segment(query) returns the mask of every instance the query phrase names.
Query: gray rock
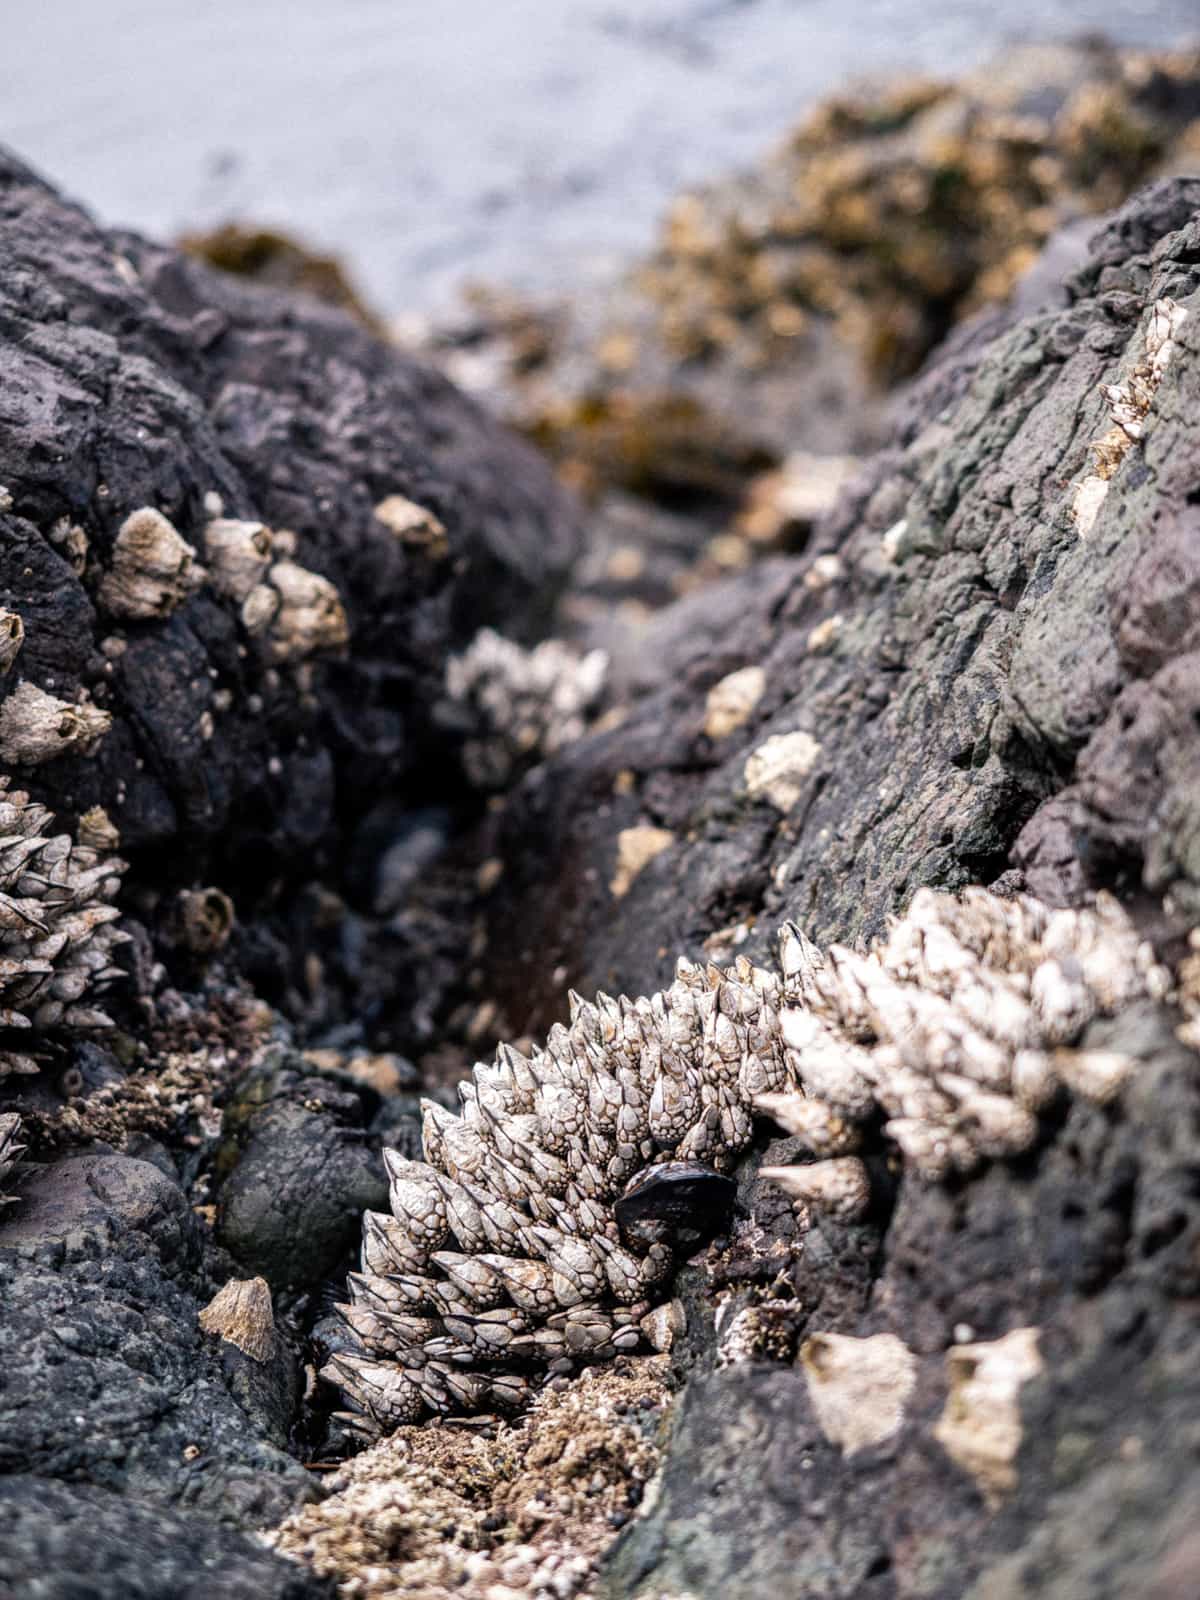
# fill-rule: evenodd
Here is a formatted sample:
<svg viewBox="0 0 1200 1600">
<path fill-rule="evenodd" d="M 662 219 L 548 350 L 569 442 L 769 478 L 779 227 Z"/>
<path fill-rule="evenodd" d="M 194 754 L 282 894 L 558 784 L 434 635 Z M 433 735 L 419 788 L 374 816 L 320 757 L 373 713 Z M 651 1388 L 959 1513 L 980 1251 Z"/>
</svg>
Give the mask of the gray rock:
<svg viewBox="0 0 1200 1600">
<path fill-rule="evenodd" d="M 300 1465 L 257 1434 L 227 1383 L 219 1341 L 200 1332 L 196 1316 L 212 1288 L 201 1288 L 201 1229 L 181 1189 L 148 1162 L 110 1154 L 66 1158 L 34 1175 L 22 1187 L 20 1203 L 0 1229 L 0 1471 L 74 1480 L 166 1506 L 186 1507 L 198 1522 L 221 1520 L 250 1529 L 276 1519 L 312 1494 L 312 1485 Z"/>
<path fill-rule="evenodd" d="M 148 1501 L 126 1498 L 90 1485 L 62 1484 L 43 1478 L 21 1475 L 0 1479 L 0 1593 L 31 1600 L 212 1600 L 316 1600 L 333 1595 L 333 1587 L 226 1526 Z"/>
<path fill-rule="evenodd" d="M 365 1142 L 359 1097 L 324 1080 L 284 1071 L 248 1088 L 251 1097 L 265 1096 L 268 1102 L 250 1116 L 237 1162 L 221 1190 L 219 1239 L 249 1274 L 262 1274 L 275 1291 L 316 1288 L 358 1243 L 363 1209 L 387 1209 L 387 1183 L 380 1155 Z"/>
</svg>

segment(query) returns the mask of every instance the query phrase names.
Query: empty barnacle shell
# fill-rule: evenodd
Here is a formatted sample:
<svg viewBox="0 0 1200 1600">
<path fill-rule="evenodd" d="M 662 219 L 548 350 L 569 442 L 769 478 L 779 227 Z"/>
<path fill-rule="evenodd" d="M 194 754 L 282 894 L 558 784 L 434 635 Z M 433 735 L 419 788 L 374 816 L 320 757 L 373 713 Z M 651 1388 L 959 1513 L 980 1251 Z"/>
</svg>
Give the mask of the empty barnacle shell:
<svg viewBox="0 0 1200 1600">
<path fill-rule="evenodd" d="M 275 1330 L 270 1289 L 262 1276 L 247 1280 L 229 1280 L 198 1314 L 199 1325 L 204 1331 L 218 1336 L 262 1364 L 269 1359 L 275 1346 Z"/>
<path fill-rule="evenodd" d="M 570 1019 L 526 1057 L 504 1045 L 460 1090 L 461 1116 L 423 1101 L 423 1163 L 385 1152 L 394 1217 L 365 1217 L 361 1273 L 350 1278 L 349 1350 L 331 1359 L 325 1373 L 343 1388 L 367 1433 L 433 1412 L 522 1403 L 542 1375 L 667 1340 L 672 1267 L 730 1221 L 736 1186 L 724 1172 L 751 1140 L 754 1111 L 774 1116 L 822 1159 L 760 1172 L 810 1207 L 852 1221 L 870 1204 L 867 1166 L 854 1152 L 881 1136 L 898 1148 L 910 1170 L 931 1182 L 1028 1149 L 1038 1134 L 1037 1115 L 1064 1086 L 1101 1102 L 1117 1092 L 1137 1066 L 1132 1057 L 1088 1046 L 1083 1029 L 1136 995 L 1162 996 L 1167 979 L 1114 900 L 1068 913 L 970 888 L 955 896 L 923 889 L 873 950 L 820 949 L 791 923 L 780 933 L 780 976 L 741 957 L 728 969 L 680 960 L 670 988 L 651 997 L 569 996 Z M 860 1349 L 813 1348 L 819 1379 L 848 1394 L 872 1387 L 877 1364 L 866 1340 Z M 833 1431 L 849 1451 L 885 1434 L 849 1428 L 841 1411 Z M 70 1011 L 69 994 L 42 995 L 47 973 L 29 973 L 31 999 Z M 27 864 L 14 851 L 14 875 L 32 874 L 38 859 L 37 835 Z M 903 1352 L 879 1347 L 898 1375 L 908 1371 Z M 762 1319 L 761 1308 L 745 1312 L 744 1327 Z"/>
<path fill-rule="evenodd" d="M 7 697 L 0 708 L 0 759 L 14 766 L 36 766 L 72 751 L 91 756 L 111 726 L 112 716 L 85 698 L 76 703 L 66 702 L 27 681 L 18 685 Z"/>
</svg>

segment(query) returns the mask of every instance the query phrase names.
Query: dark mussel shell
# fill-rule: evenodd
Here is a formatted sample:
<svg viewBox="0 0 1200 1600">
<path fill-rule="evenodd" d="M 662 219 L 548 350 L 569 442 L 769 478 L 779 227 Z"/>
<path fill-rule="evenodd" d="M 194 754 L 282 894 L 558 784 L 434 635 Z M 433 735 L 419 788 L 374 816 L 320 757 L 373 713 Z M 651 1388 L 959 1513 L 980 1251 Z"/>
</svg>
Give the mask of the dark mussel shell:
<svg viewBox="0 0 1200 1600">
<path fill-rule="evenodd" d="M 660 1242 L 676 1247 L 693 1246 L 724 1230 L 730 1219 L 737 1187 L 733 1180 L 696 1161 L 668 1161 L 643 1169 L 632 1178 L 614 1205 L 614 1214 L 622 1237 L 644 1244 Z"/>
</svg>

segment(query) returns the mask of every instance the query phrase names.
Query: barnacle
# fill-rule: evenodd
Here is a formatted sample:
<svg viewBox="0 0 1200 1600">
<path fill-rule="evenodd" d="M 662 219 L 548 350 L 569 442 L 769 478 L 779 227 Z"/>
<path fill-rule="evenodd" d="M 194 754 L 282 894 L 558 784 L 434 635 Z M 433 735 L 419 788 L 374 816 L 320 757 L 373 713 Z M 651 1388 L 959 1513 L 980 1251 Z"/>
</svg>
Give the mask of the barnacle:
<svg viewBox="0 0 1200 1600">
<path fill-rule="evenodd" d="M 1037 1113 L 1062 1086 L 1103 1102 L 1134 1067 L 1127 1057 L 1078 1044 L 1085 1025 L 1143 995 L 1163 998 L 1170 981 L 1111 896 L 1082 911 L 1053 911 L 1026 896 L 1006 901 L 980 888 L 956 896 L 924 889 L 869 953 L 819 948 L 790 923 L 780 931 L 780 976 L 739 957 L 728 969 L 679 961 L 672 986 L 650 998 L 570 997 L 571 1017 L 528 1056 L 505 1044 L 460 1087 L 460 1114 L 424 1102 L 423 1162 L 386 1152 L 392 1215 L 366 1213 L 360 1273 L 351 1275 L 341 1334 L 323 1371 L 355 1407 L 354 1424 L 367 1433 L 437 1412 L 520 1406 L 541 1374 L 657 1343 L 656 1310 L 668 1299 L 675 1257 L 722 1227 L 733 1199 L 726 1173 L 751 1139 L 755 1110 L 780 1120 L 819 1159 L 763 1172 L 813 1207 L 852 1222 L 870 1201 L 862 1125 L 884 1110 L 886 1132 L 921 1177 L 932 1179 L 1028 1148 L 1037 1134 Z"/>
<path fill-rule="evenodd" d="M 119 912 L 110 902 L 117 892 L 125 863 L 112 855 L 74 841 L 68 833 L 49 834 L 54 815 L 0 776 L 0 1075 L 36 1072 L 38 1063 L 29 1052 L 45 1039 L 111 1027 L 111 1019 L 95 1004 L 98 997 L 120 971 L 113 963 L 114 950 L 129 937 L 115 926 Z"/>
<path fill-rule="evenodd" d="M 841 1131 L 883 1108 L 886 1132 L 920 1175 L 934 1180 L 1028 1148 L 1038 1135 L 1037 1114 L 1062 1087 L 1101 1103 L 1113 1097 L 1133 1069 L 1133 1059 L 1114 1051 L 1079 1046 L 1085 1025 L 1147 994 L 1162 999 L 1171 983 L 1114 899 L 1102 893 L 1087 910 L 1051 910 L 1028 896 L 1004 900 L 981 889 L 967 889 L 958 896 L 920 889 L 906 912 L 866 956 L 834 944 L 824 954 L 791 923 L 780 934 L 784 1005 L 780 1016 L 789 1072 L 798 1092 L 759 1103 L 828 1162 L 771 1174 L 812 1204 L 829 1192 L 847 1206 L 854 1191 L 853 1145 Z"/>
<path fill-rule="evenodd" d="M 1088 536 L 1108 491 L 1109 482 L 1134 444 L 1140 440 L 1154 397 L 1176 350 L 1175 340 L 1189 312 L 1169 297 L 1159 299 L 1150 309 L 1143 354 L 1122 383 L 1104 387 L 1103 393 L 1109 409 L 1111 427 L 1091 444 L 1094 461 L 1093 470 L 1078 483 L 1071 508 L 1080 537 Z"/>
<path fill-rule="evenodd" d="M 544 758 L 584 733 L 588 714 L 600 696 L 608 666 L 606 654 L 596 649 L 581 657 L 560 640 L 546 640 L 529 651 L 485 627 L 478 632 L 463 655 L 449 659 L 446 670 L 447 720 L 463 725 L 468 736 L 463 746 L 463 762 L 470 780 L 482 788 L 503 787 L 514 774 Z"/>
<path fill-rule="evenodd" d="M 93 754 L 99 742 L 112 726 L 111 714 L 95 706 L 85 698 L 76 703 L 66 702 L 26 680 L 13 689 L 0 707 L 0 759 L 13 765 L 33 767 L 73 751 L 86 755 Z"/>
<path fill-rule="evenodd" d="M 205 570 L 195 562 L 196 552 L 166 517 L 152 507 L 143 507 L 130 514 L 121 526 L 113 546 L 111 567 L 101 582 L 98 598 L 111 615 L 139 621 L 166 617 L 205 581 Z"/>
<path fill-rule="evenodd" d="M 0 1113 L 0 1209 L 13 1198 L 4 1194 L 6 1179 L 14 1166 L 23 1148 L 18 1142 L 20 1130 L 20 1119 L 15 1113 Z"/>
</svg>

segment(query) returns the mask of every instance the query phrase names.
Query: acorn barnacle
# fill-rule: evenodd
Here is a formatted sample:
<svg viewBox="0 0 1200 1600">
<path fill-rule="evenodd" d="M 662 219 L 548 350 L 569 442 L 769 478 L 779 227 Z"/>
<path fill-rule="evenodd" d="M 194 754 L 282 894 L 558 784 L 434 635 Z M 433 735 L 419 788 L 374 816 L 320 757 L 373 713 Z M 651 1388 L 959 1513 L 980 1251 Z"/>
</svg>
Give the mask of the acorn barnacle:
<svg viewBox="0 0 1200 1600">
<path fill-rule="evenodd" d="M 106 850 L 73 840 L 69 833 L 50 833 L 55 816 L 0 774 L 0 1083 L 8 1074 L 29 1074 L 38 1071 L 37 1054 L 51 1040 L 112 1027 L 111 1020 L 96 1002 L 113 979 L 123 975 L 114 962 L 115 950 L 129 937 L 115 925 L 120 915 L 113 903 L 126 864 Z M 100 836 L 103 813 L 92 811 L 80 825 L 80 838 Z"/>
<path fill-rule="evenodd" d="M 423 1162 L 386 1152 L 392 1215 L 366 1214 L 360 1272 L 353 1275 L 323 1376 L 341 1388 L 354 1411 L 345 1419 L 367 1434 L 433 1413 L 519 1407 L 542 1378 L 654 1342 L 676 1263 L 725 1226 L 734 1201 L 729 1169 L 751 1140 L 755 1111 L 778 1119 L 815 1158 L 797 1166 L 763 1170 L 805 1204 L 850 1223 L 870 1200 L 868 1170 L 858 1153 L 879 1125 L 917 1175 L 930 1181 L 1027 1148 L 1038 1133 L 1038 1113 L 1063 1088 L 1105 1101 L 1135 1067 L 1132 1059 L 1079 1042 L 1088 1023 L 1141 996 L 1164 997 L 1170 982 L 1115 901 L 1102 895 L 1087 911 L 1053 911 L 1026 897 L 1007 900 L 975 888 L 954 896 L 923 890 L 872 950 L 820 949 L 791 923 L 780 930 L 780 976 L 739 957 L 727 970 L 680 960 L 673 985 L 650 998 L 570 997 L 570 1018 L 528 1056 L 505 1044 L 460 1087 L 460 1113 L 424 1101 Z"/>
</svg>

